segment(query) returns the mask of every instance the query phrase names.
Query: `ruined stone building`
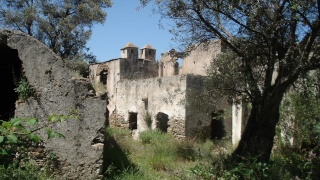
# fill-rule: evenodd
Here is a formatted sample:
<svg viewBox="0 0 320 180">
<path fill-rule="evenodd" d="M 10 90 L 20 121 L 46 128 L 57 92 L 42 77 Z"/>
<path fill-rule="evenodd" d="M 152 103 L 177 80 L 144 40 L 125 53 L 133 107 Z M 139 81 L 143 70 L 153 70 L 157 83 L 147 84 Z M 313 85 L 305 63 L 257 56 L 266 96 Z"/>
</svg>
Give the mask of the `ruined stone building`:
<svg viewBox="0 0 320 180">
<path fill-rule="evenodd" d="M 204 90 L 204 78 L 207 74 L 207 69 L 213 61 L 222 50 L 221 41 L 216 40 L 206 44 L 198 45 L 195 49 L 186 54 L 172 50 L 166 53 L 162 53 L 159 63 L 156 60 L 156 50 L 151 46 L 147 44 L 139 51 L 138 47 L 130 43 L 126 44 L 120 51 L 120 58 L 90 65 L 90 79 L 97 94 L 102 94 L 106 93 L 109 101 L 108 107 L 109 113 L 108 125 L 123 128 L 132 129 L 134 137 L 138 136 L 139 132 L 145 131 L 149 128 L 156 129 L 172 134 L 177 138 L 195 137 L 210 138 L 221 138 L 225 130 L 231 133 L 232 129 L 232 119 L 241 121 L 241 107 L 234 108 L 233 118 L 229 117 L 221 121 L 216 121 L 214 116 L 218 116 L 217 109 L 221 111 L 227 110 L 231 112 L 231 104 L 225 101 L 218 104 L 213 104 L 209 101 L 197 102 L 197 99 Z M 177 60 L 179 58 L 183 58 L 182 65 L 180 68 Z"/>
<path fill-rule="evenodd" d="M 163 54 L 159 62 L 156 61 L 156 50 L 149 45 L 144 46 L 141 50 L 129 43 L 120 50 L 120 58 L 90 65 L 90 78 L 74 78 L 60 57 L 39 41 L 26 34 L 16 31 L 0 29 L 0 82 L 1 86 L 0 101 L 0 119 L 8 120 L 12 117 L 29 118 L 37 118 L 40 126 L 46 123 L 49 115 L 54 114 L 67 114 L 71 109 L 78 113 L 78 120 L 72 119 L 60 124 L 54 124 L 50 128 L 64 135 L 65 139 L 57 138 L 45 140 L 43 145 L 47 152 L 53 151 L 57 157 L 57 168 L 56 175 L 62 179 L 96 179 L 101 178 L 107 167 L 103 158 L 103 153 L 106 146 L 104 142 L 104 130 L 107 125 L 112 126 L 131 129 L 136 138 L 140 132 L 149 128 L 153 129 L 157 128 L 165 132 L 173 134 L 176 138 L 195 137 L 205 137 L 220 138 L 222 127 L 232 133 L 232 137 L 240 137 L 242 121 L 242 111 L 240 106 L 232 108 L 232 117 L 226 118 L 223 124 L 213 120 L 220 112 L 215 110 L 231 110 L 231 105 L 225 101 L 215 105 L 210 104 L 210 101 L 197 101 L 204 90 L 204 77 L 211 62 L 222 50 L 220 41 L 213 41 L 207 46 L 200 45 L 193 51 L 187 54 L 172 51 Z M 22 76 L 26 79 L 33 92 L 31 96 L 22 101 L 18 99 L 18 95 L 15 89 Z M 176 58 L 183 58 L 182 68 L 177 63 Z M 46 135 L 39 132 L 41 137 L 45 139 Z"/>
</svg>

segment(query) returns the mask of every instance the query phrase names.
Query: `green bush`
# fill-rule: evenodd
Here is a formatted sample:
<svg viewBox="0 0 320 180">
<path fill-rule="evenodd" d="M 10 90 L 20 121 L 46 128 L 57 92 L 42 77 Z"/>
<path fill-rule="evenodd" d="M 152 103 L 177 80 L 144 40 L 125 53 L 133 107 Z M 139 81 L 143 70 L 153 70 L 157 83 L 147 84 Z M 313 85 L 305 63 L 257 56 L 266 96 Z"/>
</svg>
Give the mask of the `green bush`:
<svg viewBox="0 0 320 180">
<path fill-rule="evenodd" d="M 197 144 L 194 139 L 187 139 L 183 141 L 179 141 L 177 144 L 177 148 L 176 151 L 177 157 L 183 159 L 181 160 L 195 161 L 197 157 L 198 159 L 200 155 L 200 149 L 196 147 L 197 145 Z"/>
<path fill-rule="evenodd" d="M 65 61 L 68 68 L 71 70 L 72 76 L 77 77 L 85 77 L 85 78 L 89 76 L 89 63 L 86 61 L 80 59 L 78 60 L 67 60 Z"/>
<path fill-rule="evenodd" d="M 320 176 L 319 166 L 320 168 L 320 158 L 318 154 L 308 151 L 302 150 L 298 148 L 287 146 L 283 146 L 275 150 L 273 158 L 272 157 L 273 165 L 271 171 L 274 178 L 281 178 L 285 173 L 287 177 L 297 177 L 300 179 L 318 179 L 316 178 Z"/>
<path fill-rule="evenodd" d="M 38 120 L 34 118 L 13 118 L 7 121 L 0 120 L 1 123 L 0 128 L 0 161 L 6 166 L 15 163 L 18 165 L 28 159 L 28 147 L 36 146 L 43 141 L 35 134 L 40 130 L 45 130 L 47 134 L 48 139 L 56 137 L 60 137 L 65 138 L 62 134 L 54 131 L 49 128 L 48 129 L 49 125 L 61 122 L 63 122 L 69 118 L 73 117 L 77 118 L 72 115 L 65 116 L 61 115 L 49 115 L 47 123 L 40 126 L 35 126 Z M 17 157 L 17 153 L 19 154 Z"/>
</svg>

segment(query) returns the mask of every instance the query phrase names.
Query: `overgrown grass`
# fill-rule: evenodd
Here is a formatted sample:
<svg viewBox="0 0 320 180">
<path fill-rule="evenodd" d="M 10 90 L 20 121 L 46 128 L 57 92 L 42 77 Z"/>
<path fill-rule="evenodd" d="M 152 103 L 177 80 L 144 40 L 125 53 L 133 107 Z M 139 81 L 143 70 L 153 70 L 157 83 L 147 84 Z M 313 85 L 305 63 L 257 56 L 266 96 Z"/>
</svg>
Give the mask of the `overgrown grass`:
<svg viewBox="0 0 320 180">
<path fill-rule="evenodd" d="M 263 163 L 256 161 L 257 158 L 245 159 L 241 162 L 235 163 L 230 156 L 233 148 L 230 142 L 225 140 L 221 141 L 217 140 L 213 141 L 209 140 L 203 141 L 198 141 L 194 139 L 187 139 L 183 141 L 175 140 L 171 135 L 155 130 L 150 130 L 140 133 L 140 140 L 132 140 L 130 131 L 112 128 L 108 128 L 107 133 L 114 141 L 119 149 L 108 149 L 107 155 L 114 157 L 115 162 L 111 163 L 107 170 L 107 179 L 122 179 L 133 180 L 137 179 L 141 180 L 148 179 L 226 179 L 280 179 L 315 179 L 319 176 L 320 158 L 317 156 L 295 151 L 294 149 L 286 148 L 282 149 L 278 148 L 273 151 L 272 157 L 270 163 Z M 119 158 L 119 153 L 125 156 L 126 163 L 117 163 L 118 160 L 123 158 Z"/>
<path fill-rule="evenodd" d="M 222 147 L 215 147 L 212 141 L 199 142 L 194 139 L 190 139 L 182 141 L 176 140 L 170 135 L 157 130 L 148 130 L 140 134 L 139 140 L 133 140 L 129 131 L 112 128 L 108 128 L 107 131 L 108 136 L 112 136 L 118 147 L 120 147 L 122 154 L 126 155 L 126 161 L 128 161 L 130 165 L 124 168 L 114 167 L 117 162 L 114 162 L 109 170 L 107 179 L 184 179 L 194 177 L 187 174 L 191 174 L 190 169 L 194 167 L 198 164 L 202 164 L 209 166 L 215 153 Z M 119 154 L 119 150 L 115 149 L 109 149 L 110 151 L 105 153 L 115 157 L 117 156 L 114 154 Z M 122 173 L 116 173 L 113 171 L 119 171 L 116 169 L 122 169 Z M 109 159 L 113 159 L 110 156 Z"/>
<path fill-rule="evenodd" d="M 22 166 L 17 166 L 13 164 L 12 164 L 7 167 L 0 165 L 0 179 L 3 180 L 53 180 L 53 178 L 46 174 L 45 171 L 40 171 L 39 168 L 33 165 L 27 164 L 21 167 Z"/>
</svg>

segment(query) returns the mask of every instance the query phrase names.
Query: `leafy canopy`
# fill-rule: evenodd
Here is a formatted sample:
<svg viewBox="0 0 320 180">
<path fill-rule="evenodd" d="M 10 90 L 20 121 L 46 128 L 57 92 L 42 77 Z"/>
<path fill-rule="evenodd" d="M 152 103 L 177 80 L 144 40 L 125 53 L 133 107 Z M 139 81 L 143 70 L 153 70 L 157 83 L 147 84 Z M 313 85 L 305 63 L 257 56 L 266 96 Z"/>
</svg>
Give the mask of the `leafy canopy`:
<svg viewBox="0 0 320 180">
<path fill-rule="evenodd" d="M 45 44 L 64 59 L 72 59 L 77 56 L 81 55 L 83 59 L 94 60 L 94 56 L 85 52 L 89 51 L 86 44 L 91 35 L 91 28 L 96 23 L 103 23 L 106 18 L 105 8 L 111 7 L 111 2 L 108 0 L 0 0 L 0 21 L 3 27 L 19 30 L 28 34 L 36 38 Z"/>
<path fill-rule="evenodd" d="M 155 11 L 161 14 L 163 18 L 168 18 L 174 21 L 175 25 L 171 31 L 175 34 L 178 41 L 184 46 L 219 38 L 230 53 L 222 58 L 226 63 L 217 62 L 214 66 L 217 68 L 212 72 L 216 74 L 227 64 L 232 60 L 234 65 L 229 67 L 229 71 L 238 73 L 242 72 L 241 79 L 236 75 L 230 78 L 224 78 L 222 82 L 227 79 L 229 80 L 221 85 L 225 85 L 222 90 L 247 94 L 252 100 L 264 96 L 265 90 L 277 86 L 282 91 L 288 88 L 298 77 L 313 69 L 320 68 L 319 53 L 320 20 L 319 16 L 320 10 L 318 1 L 314 0 L 301 1 L 291 0 L 264 0 L 260 1 L 242 0 L 217 0 L 213 1 L 199 0 L 156 0 L 152 1 L 157 5 Z M 241 80 L 244 84 L 235 87 L 232 81 L 238 81 Z M 142 5 L 149 3 L 153 0 L 141 0 Z"/>
<path fill-rule="evenodd" d="M 152 1 L 157 5 L 155 11 L 161 14 L 164 18 L 168 18 L 174 21 L 175 25 L 172 31 L 180 42 L 187 47 L 193 44 L 205 42 L 215 39 L 220 39 L 225 53 L 215 60 L 211 69 L 209 82 L 213 90 L 212 94 L 216 94 L 246 97 L 252 106 L 249 118 L 238 145 L 232 156 L 241 162 L 241 157 L 259 157 L 258 161 L 269 161 L 274 139 L 276 126 L 279 120 L 280 105 L 285 92 L 300 78 L 312 70 L 320 69 L 320 48 L 319 44 L 320 34 L 320 13 L 319 0 L 307 0 L 303 1 L 291 0 L 261 0 L 257 1 L 247 0 L 216 0 L 212 1 L 202 0 L 140 0 L 143 5 Z"/>
</svg>

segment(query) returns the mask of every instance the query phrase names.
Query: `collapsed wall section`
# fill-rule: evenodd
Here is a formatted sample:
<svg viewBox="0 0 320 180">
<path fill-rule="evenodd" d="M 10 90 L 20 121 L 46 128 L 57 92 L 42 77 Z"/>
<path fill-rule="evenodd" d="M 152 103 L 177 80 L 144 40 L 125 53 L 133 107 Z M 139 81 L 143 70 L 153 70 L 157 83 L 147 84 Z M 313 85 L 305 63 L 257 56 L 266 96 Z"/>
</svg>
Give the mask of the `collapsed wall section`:
<svg viewBox="0 0 320 180">
<path fill-rule="evenodd" d="M 15 115 L 22 118 L 27 117 L 33 117 L 39 119 L 39 127 L 47 122 L 47 117 L 51 114 L 67 114 L 69 110 L 77 111 L 80 120 L 71 120 L 61 124 L 54 125 L 50 128 L 65 135 L 66 139 L 58 138 L 43 142 L 47 152 L 52 151 L 58 158 L 58 167 L 61 171 L 60 174 L 61 179 L 92 179 L 101 177 L 100 172 L 102 164 L 102 148 L 98 148 L 92 144 L 94 139 L 98 136 L 101 136 L 101 129 L 103 129 L 106 118 L 104 115 L 107 106 L 106 101 L 96 98 L 89 98 L 87 94 L 90 87 L 87 79 L 73 79 L 70 74 L 63 61 L 48 48 L 37 40 L 25 34 L 19 32 L 0 29 L 0 35 L 5 41 L 8 47 L 17 51 L 19 59 L 21 60 L 23 72 L 29 84 L 34 91 L 34 95 L 23 101 L 17 101 Z M 40 133 L 40 136 L 45 140 L 45 134 Z"/>
<path fill-rule="evenodd" d="M 192 47 L 192 51 L 189 52 L 185 57 L 182 62 L 181 75 L 191 74 L 198 75 L 206 76 L 207 75 L 207 71 L 211 64 L 217 56 L 217 55 L 223 51 L 223 47 L 221 43 L 221 40 L 213 40 L 206 43 L 202 43 L 194 45 L 194 47 Z"/>
</svg>

